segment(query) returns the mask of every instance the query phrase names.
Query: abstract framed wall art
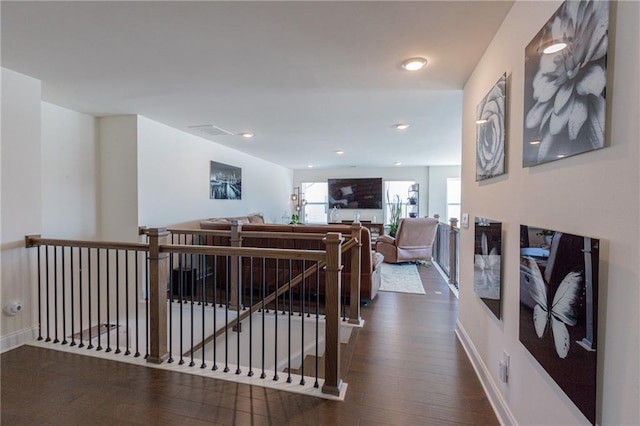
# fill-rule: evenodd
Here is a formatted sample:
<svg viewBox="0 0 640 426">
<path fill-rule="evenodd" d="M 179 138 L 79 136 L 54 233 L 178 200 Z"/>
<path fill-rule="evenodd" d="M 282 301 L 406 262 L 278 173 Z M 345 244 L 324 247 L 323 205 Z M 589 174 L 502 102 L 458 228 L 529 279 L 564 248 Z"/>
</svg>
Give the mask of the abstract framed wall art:
<svg viewBox="0 0 640 426">
<path fill-rule="evenodd" d="M 504 73 L 490 91 L 476 107 L 476 181 L 488 179 L 505 173 L 505 132 L 506 88 L 506 73 Z"/>
<path fill-rule="evenodd" d="M 484 218 L 476 217 L 474 232 L 475 237 L 474 258 L 474 291 L 486 305 L 493 314 L 499 319 L 501 318 L 501 263 L 502 241 L 502 223 Z"/>
<path fill-rule="evenodd" d="M 520 312 L 519 339 L 527 349 L 592 424 L 596 423 L 596 394 L 598 303 L 599 240 L 593 238 L 522 225 L 520 239 Z"/>
<path fill-rule="evenodd" d="M 241 168 L 213 161 L 210 161 L 210 199 L 227 199 L 240 200 L 242 195 L 242 172 Z"/>
<path fill-rule="evenodd" d="M 603 148 L 605 141 L 607 61 L 609 17 L 609 1 L 587 0 L 583 1 L 565 1 L 527 46 L 525 52 L 524 130 L 523 151 L 523 166 L 528 167 Z"/>
</svg>

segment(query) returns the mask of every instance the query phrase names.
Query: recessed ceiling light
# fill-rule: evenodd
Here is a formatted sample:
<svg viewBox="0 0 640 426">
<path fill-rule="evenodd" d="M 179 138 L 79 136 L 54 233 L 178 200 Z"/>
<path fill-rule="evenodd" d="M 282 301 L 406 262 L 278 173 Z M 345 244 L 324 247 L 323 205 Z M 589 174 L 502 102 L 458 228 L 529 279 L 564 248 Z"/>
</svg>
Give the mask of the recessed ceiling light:
<svg viewBox="0 0 640 426">
<path fill-rule="evenodd" d="M 488 120 L 484 119 L 479 119 L 481 120 L 477 120 L 476 123 L 477 124 L 484 124 L 488 122 Z"/>
<path fill-rule="evenodd" d="M 314 165 L 310 164 L 306 166 L 309 168 L 313 168 L 313 166 Z"/>
<path fill-rule="evenodd" d="M 563 154 L 559 154 L 558 156 L 557 154 L 557 158 L 563 158 L 567 155 Z"/>
<path fill-rule="evenodd" d="M 529 144 L 532 145 L 537 145 L 541 143 L 541 141 L 537 140 L 533 141 L 530 141 Z"/>
<path fill-rule="evenodd" d="M 395 167 L 396 166 L 400 166 L 402 163 L 399 161 L 395 161 L 397 162 L 394 162 Z"/>
<path fill-rule="evenodd" d="M 562 42 L 558 42 L 550 45 L 544 48 L 543 51 L 544 54 L 549 54 L 556 53 L 566 48 L 567 47 L 567 43 Z"/>
<path fill-rule="evenodd" d="M 404 130 L 410 127 L 410 125 L 406 123 L 399 123 L 395 125 L 395 128 L 398 130 Z"/>
<path fill-rule="evenodd" d="M 339 155 L 345 154 L 344 153 L 344 151 L 342 150 L 336 150 L 335 153 Z"/>
<path fill-rule="evenodd" d="M 415 57 L 404 60 L 401 64 L 402 68 L 408 71 L 415 71 L 419 70 L 424 67 L 427 63 L 427 59 L 420 57 Z"/>
<path fill-rule="evenodd" d="M 255 135 L 253 133 L 247 132 L 242 132 L 244 133 L 240 133 L 239 135 L 245 138 L 251 138 Z"/>
</svg>

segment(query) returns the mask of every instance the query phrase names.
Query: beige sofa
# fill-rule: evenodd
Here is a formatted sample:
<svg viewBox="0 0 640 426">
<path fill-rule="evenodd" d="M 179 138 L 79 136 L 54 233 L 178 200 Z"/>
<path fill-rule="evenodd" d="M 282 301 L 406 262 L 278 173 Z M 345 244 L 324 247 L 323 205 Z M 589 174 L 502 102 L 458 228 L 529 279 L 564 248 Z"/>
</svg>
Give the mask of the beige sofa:
<svg viewBox="0 0 640 426">
<path fill-rule="evenodd" d="M 220 218 L 211 218 L 200 222 L 200 226 L 203 230 L 208 228 L 202 227 L 203 222 L 207 226 L 211 224 L 225 223 L 230 224 L 234 221 L 236 221 L 240 224 L 263 224 L 265 223 L 263 215 L 258 214 L 252 214 L 245 216 L 232 217 Z"/>
</svg>

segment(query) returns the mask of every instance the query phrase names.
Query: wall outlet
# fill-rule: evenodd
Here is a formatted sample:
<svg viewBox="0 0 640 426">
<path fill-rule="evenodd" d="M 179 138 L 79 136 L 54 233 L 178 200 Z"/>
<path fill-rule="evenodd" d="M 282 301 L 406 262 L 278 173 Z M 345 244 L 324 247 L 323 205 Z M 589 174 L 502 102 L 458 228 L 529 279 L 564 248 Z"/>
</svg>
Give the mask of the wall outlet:
<svg viewBox="0 0 640 426">
<path fill-rule="evenodd" d="M 23 307 L 23 303 L 20 301 L 13 301 L 5 305 L 4 309 L 3 309 L 6 315 L 11 316 L 15 316 L 19 314 L 22 311 Z"/>
<path fill-rule="evenodd" d="M 502 358 L 499 362 L 499 371 L 500 379 L 503 383 L 507 383 L 508 382 L 509 372 L 509 363 L 510 359 L 509 354 L 505 351 L 503 351 Z"/>
</svg>

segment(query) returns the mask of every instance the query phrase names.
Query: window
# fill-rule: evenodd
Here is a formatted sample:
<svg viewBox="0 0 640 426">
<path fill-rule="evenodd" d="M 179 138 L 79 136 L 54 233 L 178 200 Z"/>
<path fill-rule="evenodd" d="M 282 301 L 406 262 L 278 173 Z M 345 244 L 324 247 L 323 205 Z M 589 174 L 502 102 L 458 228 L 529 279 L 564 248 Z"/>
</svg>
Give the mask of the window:
<svg viewBox="0 0 640 426">
<path fill-rule="evenodd" d="M 328 185 L 326 181 L 324 182 L 304 182 L 300 184 L 307 204 L 303 207 L 304 215 L 304 223 L 327 223 L 327 215 L 328 203 L 327 199 L 328 191 Z"/>
<path fill-rule="evenodd" d="M 393 203 L 396 195 L 399 196 L 402 206 L 402 210 L 401 217 L 407 217 L 406 208 L 406 204 L 409 188 L 417 182 L 413 181 L 387 181 L 385 184 L 385 192 L 384 196 L 385 208 L 385 224 L 389 224 L 391 213 L 389 202 Z"/>
<path fill-rule="evenodd" d="M 461 178 L 447 178 L 447 190 L 446 194 L 447 200 L 447 223 L 452 218 L 460 219 L 460 214 L 461 206 L 460 208 L 461 198 Z"/>
</svg>

